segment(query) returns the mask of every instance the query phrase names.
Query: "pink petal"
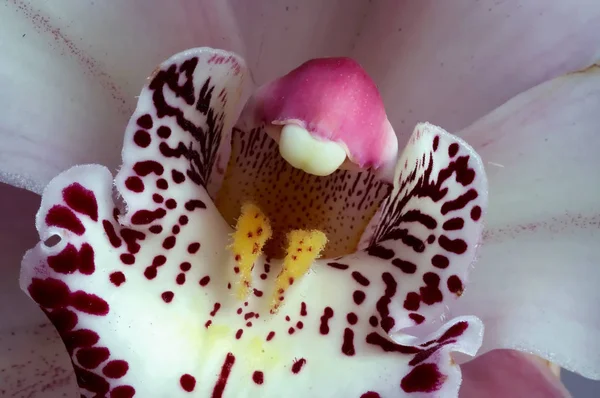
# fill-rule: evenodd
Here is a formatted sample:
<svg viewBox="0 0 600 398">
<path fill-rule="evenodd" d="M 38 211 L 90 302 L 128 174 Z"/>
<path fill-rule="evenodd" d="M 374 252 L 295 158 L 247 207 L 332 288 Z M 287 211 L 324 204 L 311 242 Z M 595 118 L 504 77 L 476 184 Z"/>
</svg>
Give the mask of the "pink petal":
<svg viewBox="0 0 600 398">
<path fill-rule="evenodd" d="M 403 144 L 417 122 L 425 120 L 443 126 L 450 131 L 458 131 L 515 95 L 553 77 L 587 66 L 598 58 L 597 38 L 600 33 L 600 3 L 587 0 L 539 2 L 512 0 L 498 2 L 494 0 L 462 0 L 449 2 L 427 1 L 403 2 L 374 2 L 352 56 L 360 62 L 378 83 L 392 123 Z"/>
<path fill-rule="evenodd" d="M 337 1 L 324 5 L 317 0 L 291 5 L 252 4 L 214 0 L 178 1 L 166 4 L 156 0 L 110 5 L 97 1 L 34 3 L 12 0 L 0 8 L 0 36 L 5 38 L 0 45 L 5 61 L 0 66 L 0 85 L 4 89 L 0 101 L 0 137 L 4 143 L 0 149 L 0 180 L 41 193 L 48 181 L 59 172 L 73 165 L 91 162 L 104 164 L 113 169 L 119 165 L 118 148 L 122 140 L 122 131 L 134 107 L 139 88 L 155 66 L 171 54 L 186 48 L 201 45 L 210 45 L 237 51 L 248 56 L 252 67 L 258 68 L 256 77 L 261 82 L 283 73 L 311 57 L 347 54 L 366 4 Z M 331 23 L 343 7 L 346 23 L 341 27 Z"/>
<path fill-rule="evenodd" d="M 76 385 L 71 363 L 62 343 L 53 327 L 47 321 L 44 315 L 35 304 L 24 295 L 17 285 L 19 266 L 23 252 L 37 241 L 38 237 L 32 224 L 22 221 L 26 219 L 32 219 L 39 206 L 40 199 L 38 195 L 0 183 L 0 218 L 2 222 L 2 230 L 0 234 L 0 250 L 3 254 L 0 270 L 0 396 L 19 396 L 52 397 L 59 396 L 64 393 L 74 397 Z"/>
<path fill-rule="evenodd" d="M 463 300 L 458 302 L 453 314 L 477 314 L 487 324 L 483 352 L 496 348 L 510 348 L 532 352 L 589 378 L 600 379 L 600 319 L 597 304 L 600 300 L 598 285 L 600 274 L 599 224 L 600 220 L 600 185 L 598 181 L 600 138 L 598 133 L 600 101 L 600 68 L 593 67 L 545 83 L 518 96 L 462 132 L 462 136 L 478 148 L 487 169 L 490 183 L 490 205 L 480 262 L 472 275 L 472 283 Z"/>
<path fill-rule="evenodd" d="M 543 364 L 538 360 L 530 355 L 510 350 L 493 350 L 468 363 L 461 366 L 463 379 L 459 397 L 464 398 L 475 398 L 484 397 L 493 398 L 516 397 L 541 398 L 562 398 L 571 396 L 556 376 Z"/>
</svg>

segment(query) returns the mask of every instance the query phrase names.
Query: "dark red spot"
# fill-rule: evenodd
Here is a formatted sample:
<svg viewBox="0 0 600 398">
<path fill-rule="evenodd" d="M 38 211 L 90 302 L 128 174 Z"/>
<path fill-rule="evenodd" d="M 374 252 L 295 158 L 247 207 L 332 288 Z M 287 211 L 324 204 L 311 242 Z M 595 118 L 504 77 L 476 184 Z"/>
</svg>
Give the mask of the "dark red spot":
<svg viewBox="0 0 600 398">
<path fill-rule="evenodd" d="M 177 234 L 179 234 L 180 230 L 180 226 L 178 225 L 174 225 L 172 228 L 172 233 L 176 235 Z"/>
<path fill-rule="evenodd" d="M 65 283 L 60 280 L 52 278 L 41 279 L 33 278 L 31 283 L 28 288 L 28 291 L 33 300 L 43 307 L 48 308 L 58 308 L 68 306 L 70 295 L 70 289 Z"/>
<path fill-rule="evenodd" d="M 72 210 L 64 206 L 60 205 L 56 205 L 51 208 L 46 216 L 45 220 L 48 226 L 55 226 L 60 228 L 64 228 L 78 235 L 82 235 L 85 231 L 85 228 L 77 216 L 73 212 Z"/>
<path fill-rule="evenodd" d="M 94 221 L 98 221 L 98 206 L 94 192 L 85 188 L 80 183 L 74 183 L 63 189 L 63 198 L 68 206 L 78 212 L 87 215 Z"/>
<path fill-rule="evenodd" d="M 391 249 L 389 249 L 379 245 L 372 245 L 366 250 L 369 255 L 386 260 L 391 260 L 395 255 L 394 251 Z"/>
<path fill-rule="evenodd" d="M 457 143 L 453 143 L 449 146 L 448 150 L 448 154 L 451 158 L 455 156 L 457 153 L 459 149 L 459 145 Z"/>
<path fill-rule="evenodd" d="M 301 306 L 300 315 L 302 316 L 306 316 L 307 314 L 307 307 L 305 302 L 301 302 Z"/>
<path fill-rule="evenodd" d="M 471 215 L 472 220 L 477 221 L 480 219 L 482 212 L 482 210 L 480 206 L 474 206 L 471 210 L 470 217 Z"/>
<path fill-rule="evenodd" d="M 77 291 L 71 294 L 71 305 L 80 311 L 91 315 L 102 316 L 107 315 L 109 311 L 109 306 L 107 302 L 100 297 L 94 294 L 90 294 L 83 291 Z"/>
<path fill-rule="evenodd" d="M 460 295 L 463 291 L 463 285 L 461 279 L 456 275 L 452 275 L 448 278 L 447 283 L 447 285 L 450 292 Z"/>
<path fill-rule="evenodd" d="M 79 255 L 78 251 L 73 245 L 69 243 L 61 252 L 53 256 L 49 256 L 47 260 L 48 264 L 55 272 L 65 274 L 70 274 L 74 272 L 78 269 Z"/>
<path fill-rule="evenodd" d="M 183 215 L 179 217 L 179 224 L 182 225 L 182 226 L 187 224 L 189 220 L 187 216 L 185 215 Z"/>
<path fill-rule="evenodd" d="M 158 234 L 162 232 L 163 229 L 161 225 L 154 225 L 149 228 L 149 231 L 154 234 Z"/>
<path fill-rule="evenodd" d="M 135 143 L 139 146 L 143 148 L 144 148 L 148 147 L 151 141 L 151 139 L 150 135 L 147 131 L 143 130 L 139 130 L 137 131 L 136 131 L 133 138 Z"/>
<path fill-rule="evenodd" d="M 425 321 L 425 317 L 419 314 L 415 313 L 410 313 L 409 316 L 416 324 L 420 324 L 424 322 Z"/>
<path fill-rule="evenodd" d="M 111 244 L 114 248 L 117 248 L 121 246 L 122 242 L 121 240 L 117 234 L 113 225 L 110 221 L 107 220 L 103 220 L 102 224 L 105 232 Z"/>
<path fill-rule="evenodd" d="M 176 237 L 174 236 L 170 236 L 166 238 L 165 239 L 162 245 L 164 249 L 169 250 L 173 248 L 175 246 L 176 242 Z"/>
<path fill-rule="evenodd" d="M 243 329 L 238 329 L 235 336 L 238 340 L 242 337 L 243 333 Z"/>
<path fill-rule="evenodd" d="M 184 273 L 179 273 L 176 278 L 176 283 L 179 285 L 183 285 L 185 283 L 186 279 L 186 277 Z"/>
<path fill-rule="evenodd" d="M 378 318 L 375 316 L 371 316 L 369 319 L 369 324 L 373 327 L 377 327 L 379 323 Z"/>
<path fill-rule="evenodd" d="M 165 303 L 169 303 L 173 300 L 174 296 L 174 293 L 171 291 L 166 291 L 161 294 L 161 297 Z"/>
<path fill-rule="evenodd" d="M 102 363 L 108 359 L 110 355 L 110 351 L 105 347 L 89 347 L 87 348 L 82 348 L 77 351 L 76 356 L 77 360 L 82 367 L 89 369 L 95 369 Z"/>
<path fill-rule="evenodd" d="M 190 270 L 191 268 L 191 264 L 188 262 L 184 262 L 180 264 L 180 270 L 184 272 L 186 272 Z"/>
<path fill-rule="evenodd" d="M 259 371 L 255 371 L 253 374 L 252 378 L 254 382 L 258 385 L 262 385 L 264 382 L 264 376 L 263 372 Z"/>
<path fill-rule="evenodd" d="M 346 317 L 349 324 L 354 325 L 358 322 L 358 318 L 356 314 L 352 312 L 349 312 Z"/>
<path fill-rule="evenodd" d="M 76 348 L 87 347 L 91 347 L 99 342 L 99 335 L 95 332 L 91 330 L 87 329 L 79 329 L 77 330 L 66 333 L 62 336 L 65 345 L 71 355 Z"/>
<path fill-rule="evenodd" d="M 417 311 L 419 308 L 421 299 L 419 294 L 415 292 L 409 292 L 406 296 L 404 303 L 404 307 L 406 310 L 413 311 Z"/>
<path fill-rule="evenodd" d="M 362 394 L 360 398 L 381 398 L 380 394 L 377 393 L 372 391 L 370 391 L 363 394 Z M 436 147 L 434 145 L 434 149 L 434 151 Z M 435 138 L 434 140 L 434 144 L 435 144 Z M 436 138 L 438 138 L 437 136 Z"/>
<path fill-rule="evenodd" d="M 416 271 L 417 267 L 414 263 L 400 259 L 401 258 L 396 258 L 392 261 L 392 265 L 400 269 L 405 273 L 410 274 L 414 274 Z"/>
<path fill-rule="evenodd" d="M 457 254 L 462 254 L 466 252 L 467 248 L 467 243 L 463 240 L 459 238 L 455 239 L 450 239 L 444 235 L 439 236 L 439 243 L 442 248 L 450 252 Z"/>
<path fill-rule="evenodd" d="M 396 352 L 404 354 L 415 354 L 421 351 L 421 349 L 417 347 L 407 346 L 398 344 L 379 334 L 375 332 L 373 332 L 366 336 L 366 343 L 372 345 L 380 347 L 383 351 L 388 352 Z"/>
<path fill-rule="evenodd" d="M 143 177 L 153 173 L 157 175 L 162 175 L 164 171 L 163 166 L 158 162 L 151 160 L 144 161 L 138 162 L 134 165 L 133 169 L 135 173 Z"/>
<path fill-rule="evenodd" d="M 341 270 L 345 270 L 349 268 L 349 266 L 348 265 L 335 262 L 329 262 L 331 263 L 327 263 L 327 265 L 333 268 Z"/>
<path fill-rule="evenodd" d="M 158 189 L 160 189 L 164 190 L 168 189 L 169 185 L 166 179 L 162 178 L 161 178 L 156 181 L 156 185 Z"/>
<path fill-rule="evenodd" d="M 146 225 L 151 223 L 158 219 L 163 218 L 166 214 L 166 210 L 162 209 L 163 208 L 159 208 L 153 211 L 149 210 L 139 210 L 135 212 L 131 219 L 132 223 L 135 225 Z"/>
<path fill-rule="evenodd" d="M 263 292 L 255 288 L 253 290 L 253 294 L 257 297 L 261 297 L 263 296 Z"/>
<path fill-rule="evenodd" d="M 111 391 L 110 396 L 110 398 L 132 398 L 134 397 L 136 392 L 135 388 L 129 385 L 124 385 L 116 387 Z"/>
<path fill-rule="evenodd" d="M 323 314 L 320 318 L 320 333 L 323 335 L 327 335 L 330 331 L 329 327 L 328 322 L 334 315 L 334 310 L 330 307 L 326 307 L 324 310 Z"/>
<path fill-rule="evenodd" d="M 439 390 L 442 386 L 447 377 L 441 374 L 436 364 L 429 363 L 427 364 L 421 364 L 412 369 L 402 380 L 400 386 L 406 393 L 421 392 L 431 392 Z"/>
<path fill-rule="evenodd" d="M 145 239 L 146 235 L 139 231 L 133 229 L 127 228 L 121 228 L 121 235 L 127 247 L 128 252 L 132 254 L 138 253 L 141 247 L 137 241 Z"/>
<path fill-rule="evenodd" d="M 185 374 L 181 376 L 180 380 L 180 384 L 184 391 L 188 392 L 192 392 L 194 390 L 196 383 L 196 379 L 192 376 L 189 374 Z"/>
<path fill-rule="evenodd" d="M 152 265 L 148 266 L 147 266 L 144 271 L 144 276 L 149 280 L 153 280 L 157 275 L 157 267 Z"/>
<path fill-rule="evenodd" d="M 94 251 L 92 247 L 88 243 L 84 243 L 81 247 L 78 254 L 78 267 L 80 272 L 85 275 L 90 275 L 94 273 L 95 269 L 94 255 Z"/>
<path fill-rule="evenodd" d="M 215 302 L 213 309 L 210 313 L 210 316 L 215 316 L 221 307 L 221 305 L 218 301 L 216 304 Z"/>
<path fill-rule="evenodd" d="M 59 333 L 63 334 L 73 329 L 77 325 L 78 319 L 77 315 L 73 311 L 63 308 L 57 309 L 51 312 L 45 311 L 47 316 L 54 325 Z"/>
<path fill-rule="evenodd" d="M 120 255 L 120 259 L 123 263 L 127 265 L 131 265 L 135 263 L 135 256 L 131 254 L 127 253 L 125 253 Z"/>
<path fill-rule="evenodd" d="M 355 303 L 355 304 L 359 305 L 363 303 L 366 297 L 365 293 L 363 291 L 357 290 L 353 292 L 353 299 Z"/>
<path fill-rule="evenodd" d="M 345 328 L 344 332 L 343 341 L 342 348 L 341 346 L 342 353 L 348 356 L 354 356 L 355 354 L 354 339 L 354 334 L 353 330 L 349 328 Z"/>
<path fill-rule="evenodd" d="M 184 174 L 176 170 L 172 170 L 172 177 L 173 181 L 177 184 L 183 183 L 185 181 L 185 177 Z"/>
<path fill-rule="evenodd" d="M 121 378 L 121 377 L 125 376 L 129 369 L 128 361 L 120 360 L 112 360 L 106 364 L 102 370 L 103 374 L 107 377 L 115 379 Z"/>
<path fill-rule="evenodd" d="M 117 271 L 110 274 L 109 278 L 111 282 L 112 283 L 116 286 L 118 287 L 123 283 L 126 281 L 125 275 L 121 271 Z"/>
<path fill-rule="evenodd" d="M 356 282 L 363 286 L 369 286 L 370 282 L 366 277 L 359 272 L 357 271 L 353 271 L 351 275 Z"/>
<path fill-rule="evenodd" d="M 302 358 L 301 358 L 293 362 L 293 364 L 291 370 L 293 374 L 298 374 L 306 363 L 307 362 L 306 359 Z"/>
<path fill-rule="evenodd" d="M 423 275 L 423 280 L 426 286 L 420 288 L 421 299 L 424 304 L 431 305 L 443 301 L 443 295 L 439 288 L 440 278 L 438 274 L 432 272 L 428 272 Z"/>
<path fill-rule="evenodd" d="M 445 256 L 443 255 L 437 254 L 432 257 L 431 261 L 432 265 L 438 268 L 443 269 L 447 268 L 449 264 L 449 259 Z"/>
<path fill-rule="evenodd" d="M 153 258 L 152 265 L 158 267 L 164 265 L 166 262 L 166 257 L 163 255 L 158 255 Z"/>
<path fill-rule="evenodd" d="M 142 180 L 139 177 L 135 176 L 131 176 L 126 179 L 125 184 L 126 188 L 133 192 L 139 193 L 144 191 L 144 184 Z"/>
<path fill-rule="evenodd" d="M 464 321 L 460 321 L 449 328 L 438 340 L 441 343 L 446 341 L 450 339 L 459 337 L 467 330 L 468 326 L 468 322 Z"/>
<path fill-rule="evenodd" d="M 169 209 L 171 210 L 176 208 L 177 206 L 177 202 L 173 199 L 169 199 L 165 202 L 165 206 Z"/>
<path fill-rule="evenodd" d="M 433 151 L 436 151 L 438 147 L 439 143 L 439 136 L 435 136 L 433 142 Z"/>
<path fill-rule="evenodd" d="M 78 366 L 74 366 L 74 369 L 78 384 L 80 388 L 99 394 L 96 396 L 106 396 L 110 388 L 110 384 L 106 380 L 105 378 L 101 376 L 84 369 Z"/>
<path fill-rule="evenodd" d="M 376 302 L 376 308 L 380 315 L 381 322 L 381 326 L 387 334 L 393 327 L 395 323 L 394 319 L 390 315 L 389 306 L 391 302 L 393 297 L 396 293 L 397 287 L 397 283 L 393 276 L 387 272 L 382 273 L 382 279 L 386 287 L 384 293 L 380 299 Z"/>
<path fill-rule="evenodd" d="M 148 114 L 147 114 L 140 116 L 137 120 L 137 125 L 142 128 L 144 129 L 148 129 L 152 128 L 153 124 L 152 117 Z"/>
<path fill-rule="evenodd" d="M 275 335 L 276 333 L 274 331 L 270 331 L 267 336 L 266 339 L 266 341 L 271 341 Z"/>
<path fill-rule="evenodd" d="M 165 126 L 160 126 L 157 131 L 157 135 L 161 138 L 166 139 L 171 135 L 171 130 L 169 127 Z"/>
<path fill-rule="evenodd" d="M 206 205 L 200 200 L 191 200 L 187 202 L 186 201 L 185 206 L 186 210 L 191 211 L 195 210 L 196 209 L 205 209 L 206 207 Z"/>
<path fill-rule="evenodd" d="M 295 333 L 295 329 L 292 327 L 291 326 L 288 330 L 288 334 L 289 334 L 291 335 Z"/>
<path fill-rule="evenodd" d="M 213 392 L 211 398 L 221 398 L 225 389 L 232 368 L 235 362 L 235 357 L 232 353 L 228 353 L 222 366 L 221 372 L 219 377 L 214 387 Z"/>
<path fill-rule="evenodd" d="M 206 275 L 208 276 L 204 276 L 199 282 L 200 285 L 204 287 L 205 286 L 210 282 L 210 276 Z"/>
<path fill-rule="evenodd" d="M 187 249 L 190 254 L 195 254 L 200 248 L 200 243 L 196 242 L 192 243 L 188 246 L 188 249 Z"/>
<path fill-rule="evenodd" d="M 471 189 L 454 200 L 447 201 L 443 204 L 441 208 L 441 213 L 444 215 L 452 211 L 463 209 L 469 202 L 477 198 L 478 194 L 475 189 Z"/>
<path fill-rule="evenodd" d="M 461 217 L 458 217 L 447 220 L 443 225 L 443 229 L 448 231 L 453 230 L 459 230 L 463 228 L 464 226 L 464 221 Z"/>
</svg>

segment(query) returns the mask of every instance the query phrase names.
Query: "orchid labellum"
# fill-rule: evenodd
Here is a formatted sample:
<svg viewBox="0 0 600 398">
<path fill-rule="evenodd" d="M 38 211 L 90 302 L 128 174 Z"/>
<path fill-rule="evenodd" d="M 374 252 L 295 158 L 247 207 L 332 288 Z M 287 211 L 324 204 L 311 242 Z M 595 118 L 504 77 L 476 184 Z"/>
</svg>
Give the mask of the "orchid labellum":
<svg viewBox="0 0 600 398">
<path fill-rule="evenodd" d="M 279 74 L 271 66 L 253 71 L 265 83 L 256 88 L 251 74 L 256 58 L 240 45 L 241 35 L 231 33 L 232 40 L 222 47 L 239 49 L 246 59 L 233 52 L 204 47 L 179 52 L 162 62 L 147 78 L 122 137 L 121 165 L 116 173 L 84 156 L 49 181 L 43 169 L 36 176 L 29 161 L 13 166 L 0 158 L 6 180 L 44 193 L 35 220 L 40 242 L 25 254 L 20 269 L 20 288 L 39 306 L 58 334 L 48 325 L 0 328 L 0 396 L 171 397 L 389 397 L 570 396 L 557 377 L 557 364 L 591 378 L 600 377 L 600 347 L 595 334 L 599 326 L 595 313 L 583 311 L 598 301 L 598 251 L 593 243 L 598 237 L 599 183 L 591 176 L 600 142 L 593 128 L 600 99 L 600 75 L 596 66 L 553 80 L 521 94 L 455 136 L 428 122 L 417 123 L 409 137 L 403 124 L 414 116 L 394 113 L 397 93 L 371 79 L 361 64 L 386 75 L 386 61 L 367 56 L 367 46 L 358 38 L 352 57 L 307 57 Z M 349 21 L 386 21 L 398 5 L 361 6 L 358 2 L 348 7 Z M 75 49 L 63 31 L 55 29 L 30 4 L 14 2 L 16 13 Z M 392 34 L 375 22 L 362 37 L 381 37 L 380 45 L 390 47 Z M 218 21 L 231 17 L 230 11 L 224 1 L 210 8 Z M 99 65 L 74 50 L 104 88 Z M 129 99 L 120 100 L 120 87 L 108 85 L 122 115 Z M 30 221 L 6 222 L 5 230 L 17 230 Z M 14 310 L 6 311 L 8 323 L 22 324 Z M 412 6 L 406 11 L 429 12 L 429 6 Z M 571 64 L 556 60 L 556 71 Z M 448 116 L 450 126 L 461 118 Z"/>
</svg>

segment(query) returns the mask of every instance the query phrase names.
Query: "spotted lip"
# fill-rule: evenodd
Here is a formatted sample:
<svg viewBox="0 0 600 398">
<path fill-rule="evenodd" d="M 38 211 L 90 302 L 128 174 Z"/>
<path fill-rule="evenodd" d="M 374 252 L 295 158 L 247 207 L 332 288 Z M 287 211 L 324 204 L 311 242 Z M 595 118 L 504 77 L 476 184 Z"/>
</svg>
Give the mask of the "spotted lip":
<svg viewBox="0 0 600 398">
<path fill-rule="evenodd" d="M 487 198 L 487 184 L 480 160 L 468 145 L 433 125 L 419 124 L 397 165 L 393 188 L 383 203 L 367 249 L 343 257 L 315 261 L 312 270 L 289 288 L 279 312 L 271 314 L 268 309 L 282 261 L 261 257 L 254 263 L 251 294 L 242 302 L 230 291 L 237 280 L 235 257 L 227 248 L 232 230 L 219 213 L 207 191 L 216 172 L 215 162 L 237 118 L 235 110 L 248 72 L 240 58 L 219 50 L 197 49 L 181 53 L 164 62 L 143 91 L 125 135 L 122 166 L 114 182 L 128 207 L 124 213 L 114 205 L 112 174 L 99 165 L 77 166 L 57 176 L 46 188 L 36 223 L 42 241 L 24 256 L 20 286 L 41 306 L 60 334 L 73 361 L 82 396 L 185 396 L 214 397 L 257 396 L 389 397 L 414 394 L 457 396 L 461 372 L 448 355 L 452 350 L 474 355 L 481 343 L 482 324 L 471 316 L 451 320 L 430 336 L 420 339 L 400 333 L 402 329 L 439 318 L 448 302 L 462 293 L 466 274 L 474 258 Z M 50 248 L 42 242 L 56 234 L 61 241 Z"/>
</svg>

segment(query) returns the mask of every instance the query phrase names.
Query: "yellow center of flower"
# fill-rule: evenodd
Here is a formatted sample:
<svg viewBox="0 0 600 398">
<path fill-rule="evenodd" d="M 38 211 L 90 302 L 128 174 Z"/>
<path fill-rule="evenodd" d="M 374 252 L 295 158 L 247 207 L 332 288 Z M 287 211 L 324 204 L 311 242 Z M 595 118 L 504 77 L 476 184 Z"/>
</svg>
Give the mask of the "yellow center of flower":
<svg viewBox="0 0 600 398">
<path fill-rule="evenodd" d="M 251 203 L 243 204 L 233 235 L 233 242 L 230 248 L 233 253 L 237 266 L 235 272 L 239 274 L 239 280 L 237 288 L 237 296 L 241 301 L 248 296 L 252 283 L 252 272 L 254 264 L 261 254 L 266 243 L 272 237 L 272 231 L 269 220 L 259 207 Z M 292 230 L 287 235 L 287 247 L 282 269 L 277 278 L 271 308 L 272 313 L 276 312 L 283 301 L 285 291 L 297 280 L 307 273 L 314 261 L 319 257 L 327 242 L 327 237 L 323 232 L 316 230 Z"/>
</svg>

